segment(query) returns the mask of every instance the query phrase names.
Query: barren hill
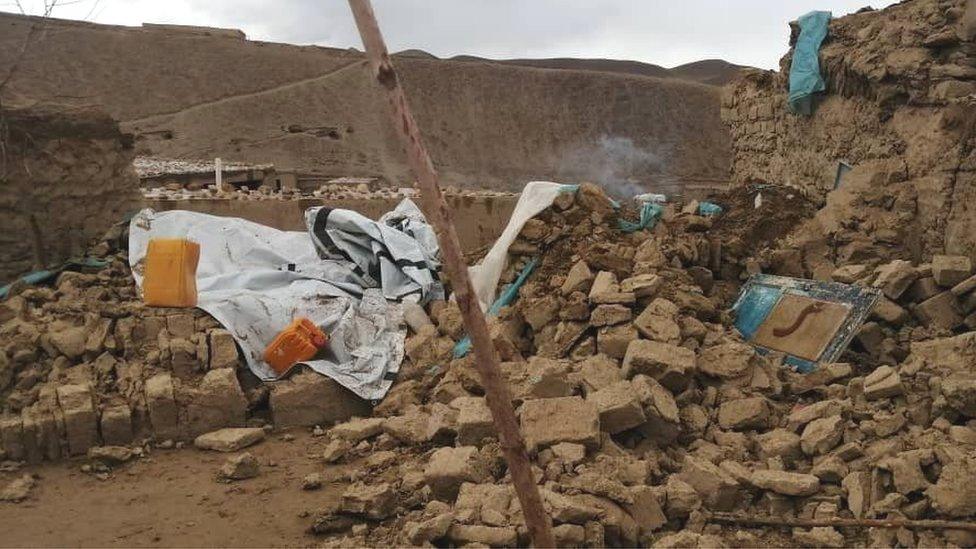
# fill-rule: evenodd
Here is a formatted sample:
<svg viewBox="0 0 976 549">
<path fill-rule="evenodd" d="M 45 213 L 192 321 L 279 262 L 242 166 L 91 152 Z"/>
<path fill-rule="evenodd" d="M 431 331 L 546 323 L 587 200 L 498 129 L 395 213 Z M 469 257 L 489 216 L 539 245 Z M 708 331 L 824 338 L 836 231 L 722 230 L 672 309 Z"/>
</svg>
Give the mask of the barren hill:
<svg viewBox="0 0 976 549">
<path fill-rule="evenodd" d="M 698 61 L 681 65 L 670 69 L 654 64 L 629 60 L 565 58 L 493 60 L 474 56 L 455 56 L 450 60 L 465 61 L 476 61 L 505 64 L 528 67 L 570 70 L 581 70 L 655 77 L 660 78 L 672 78 L 717 86 L 721 86 L 731 81 L 745 67 L 716 59 Z M 410 50 L 409 55 L 427 54 L 418 50 Z"/>
<path fill-rule="evenodd" d="M 4 93 L 21 99 L 100 105 L 136 135 L 138 152 L 170 157 L 211 158 L 274 164 L 282 168 L 329 176 L 377 176 L 396 184 L 409 183 L 407 168 L 379 97 L 368 79 L 362 54 L 353 50 L 254 42 L 235 30 L 159 25 L 121 27 L 2 14 L 0 18 L 0 75 L 15 62 L 33 25 L 34 35 Z M 530 179 L 598 180 L 632 188 L 679 185 L 684 182 L 725 181 L 728 175 L 729 137 L 719 118 L 719 90 L 715 87 L 676 80 L 590 70 L 548 70 L 521 66 L 436 59 L 409 53 L 396 59 L 417 116 L 446 183 L 469 186 L 515 188 Z"/>
</svg>

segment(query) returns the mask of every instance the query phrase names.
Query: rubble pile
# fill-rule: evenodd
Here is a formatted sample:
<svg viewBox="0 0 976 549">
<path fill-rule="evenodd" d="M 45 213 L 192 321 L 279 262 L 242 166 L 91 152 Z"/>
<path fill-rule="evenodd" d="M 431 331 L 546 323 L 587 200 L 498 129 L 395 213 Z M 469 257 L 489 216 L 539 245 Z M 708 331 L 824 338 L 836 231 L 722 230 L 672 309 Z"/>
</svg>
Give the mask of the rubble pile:
<svg viewBox="0 0 976 549">
<path fill-rule="evenodd" d="M 730 527 L 712 519 L 722 513 L 775 518 L 937 518 L 971 520 L 976 516 L 976 492 L 962 480 L 976 474 L 976 332 L 931 331 L 925 324 L 894 334 L 900 318 L 885 314 L 882 351 L 874 361 L 849 352 L 850 362 L 822 364 L 808 376 L 792 372 L 777 353 L 761 354 L 738 337 L 725 310 L 738 284 L 711 269 L 722 239 L 708 231 L 713 220 L 671 208 L 653 230 L 628 233 L 613 228 L 618 214 L 599 188 L 587 184 L 526 223 L 510 252 L 510 264 L 500 285 L 511 282 L 531 256 L 541 261 L 515 302 L 489 321 L 491 333 L 512 393 L 541 492 L 560 546 L 746 547 L 767 544 L 838 547 L 856 544 L 922 546 L 976 543 L 970 531 L 819 527 L 791 529 Z M 370 416 L 352 420 L 327 430 L 323 462 L 349 464 L 343 477 L 351 483 L 335 506 L 322 511 L 310 528 L 333 545 L 528 545 L 528 532 L 509 481 L 472 356 L 454 359 L 451 352 L 464 335 L 457 305 L 442 301 L 429 306 L 430 320 L 415 318 L 399 380 Z M 905 289 L 931 274 L 941 292 L 950 292 L 972 276 L 937 270 L 957 260 L 935 259 L 930 270 L 913 266 Z M 884 288 L 895 278 L 887 264 L 878 269 L 852 267 L 854 278 Z"/>
<path fill-rule="evenodd" d="M 92 252 L 107 258 L 108 267 L 92 273 L 66 271 L 59 275 L 52 287 L 13 287 L 10 297 L 0 304 L 0 459 L 27 461 L 31 463 L 82 455 L 102 445 L 150 445 L 172 447 L 219 428 L 271 425 L 285 426 L 327 424 L 369 411 L 369 405 L 327 377 L 303 373 L 270 386 L 257 379 L 243 363 L 232 335 L 200 309 L 174 309 L 146 307 L 137 293 L 125 254 L 117 249 L 124 227 L 118 226 Z"/>
<path fill-rule="evenodd" d="M 192 200 L 196 199 L 259 200 L 306 200 L 310 199 L 333 200 L 389 200 L 418 197 L 418 191 L 413 188 L 398 188 L 381 186 L 373 188 L 364 183 L 355 185 L 331 183 L 322 185 L 314 191 L 305 192 L 300 189 L 291 187 L 276 188 L 263 184 L 255 187 L 227 185 L 232 189 L 219 190 L 215 184 L 202 186 L 177 183 L 168 183 L 164 185 L 143 189 L 143 197 L 148 200 Z M 444 188 L 444 195 L 451 197 L 467 198 L 480 197 L 514 197 L 516 193 L 502 191 L 461 189 L 454 187 Z"/>
<path fill-rule="evenodd" d="M 831 20 L 828 35 L 820 51 L 820 70 L 828 89 L 818 97 L 811 117 L 794 115 L 787 110 L 788 79 L 792 50 L 782 58 L 779 72 L 751 70 L 723 91 L 722 116 L 733 137 L 732 185 L 747 193 L 756 183 L 788 187 L 824 206 L 815 217 L 799 227 L 787 248 L 799 270 L 809 277 L 826 278 L 835 268 L 872 259 L 926 262 L 935 254 L 974 256 L 976 219 L 971 208 L 976 191 L 974 141 L 976 70 L 971 64 L 976 27 L 965 16 L 965 0 L 909 0 L 878 10 L 867 10 Z M 798 33 L 795 27 L 790 44 L 794 46 Z"/>
</svg>

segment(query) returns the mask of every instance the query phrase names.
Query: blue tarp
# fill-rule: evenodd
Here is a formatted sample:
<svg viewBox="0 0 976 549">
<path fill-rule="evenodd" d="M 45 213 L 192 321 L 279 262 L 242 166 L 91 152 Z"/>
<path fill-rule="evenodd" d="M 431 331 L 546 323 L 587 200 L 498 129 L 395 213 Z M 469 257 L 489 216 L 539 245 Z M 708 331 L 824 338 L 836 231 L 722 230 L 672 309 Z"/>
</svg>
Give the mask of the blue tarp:
<svg viewBox="0 0 976 549">
<path fill-rule="evenodd" d="M 0 287 L 0 299 L 5 299 L 13 285 L 22 282 L 32 286 L 54 280 L 60 273 L 66 270 L 101 269 L 108 265 L 107 261 L 94 258 L 83 258 L 81 259 L 73 259 L 66 262 L 54 269 L 34 271 L 23 276 L 11 283 Z"/>
<path fill-rule="evenodd" d="M 664 208 L 660 204 L 652 202 L 646 202 L 642 204 L 639 222 L 635 223 L 618 217 L 618 228 L 624 232 L 630 233 L 645 229 L 652 229 L 663 214 Z"/>
<path fill-rule="evenodd" d="M 518 296 L 519 289 L 520 289 L 539 263 L 539 258 L 532 258 L 523 269 L 515 281 L 509 285 L 504 290 L 490 307 L 487 313 L 488 316 L 497 316 L 501 308 L 514 302 Z M 454 358 L 462 358 L 471 350 L 471 343 L 470 336 L 466 336 L 456 344 L 453 350 L 453 354 Z"/>
<path fill-rule="evenodd" d="M 799 114 L 810 115 L 812 111 L 812 101 L 813 95 L 826 89 L 825 82 L 821 75 L 819 65 L 819 49 L 828 32 L 828 24 L 831 18 L 831 13 L 826 11 L 812 11 L 799 18 L 798 22 L 801 30 L 794 49 L 789 76 L 789 95 L 788 100 L 790 111 Z"/>
</svg>

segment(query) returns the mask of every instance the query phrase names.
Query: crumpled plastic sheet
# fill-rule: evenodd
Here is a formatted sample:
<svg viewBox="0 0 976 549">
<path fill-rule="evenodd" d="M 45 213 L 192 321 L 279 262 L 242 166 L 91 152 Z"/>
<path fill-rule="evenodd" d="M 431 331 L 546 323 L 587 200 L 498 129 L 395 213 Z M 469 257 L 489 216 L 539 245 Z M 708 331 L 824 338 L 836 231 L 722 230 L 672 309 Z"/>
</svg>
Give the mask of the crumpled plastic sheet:
<svg viewBox="0 0 976 549">
<path fill-rule="evenodd" d="M 147 208 L 139 212 L 130 222 L 129 259 L 137 286 L 141 291 L 143 263 L 150 238 L 186 238 L 201 244 L 201 255 L 197 271 L 198 307 L 209 313 L 231 333 L 238 344 L 250 369 L 262 380 L 275 380 L 277 375 L 263 360 L 263 352 L 272 339 L 295 318 L 305 316 L 329 334 L 330 344 L 321 359 L 304 362 L 312 369 L 335 380 L 364 399 L 380 400 L 390 388 L 404 356 L 405 329 L 399 304 L 387 295 L 390 291 L 356 272 L 357 264 L 345 259 L 322 258 L 309 232 L 283 231 L 241 219 L 184 211 L 157 212 Z M 424 221 L 411 212 L 410 204 L 390 220 L 412 226 L 410 233 L 418 235 L 417 246 L 433 258 L 437 256 L 436 241 L 425 236 Z M 411 241 L 414 237 L 367 219 L 369 234 L 376 235 L 396 231 Z M 428 284 L 429 295 L 413 292 L 416 300 L 444 294 L 439 282 Z M 370 236 L 362 233 L 360 245 L 365 248 L 373 247 Z M 356 240 L 348 235 L 341 235 L 348 243 Z"/>
</svg>

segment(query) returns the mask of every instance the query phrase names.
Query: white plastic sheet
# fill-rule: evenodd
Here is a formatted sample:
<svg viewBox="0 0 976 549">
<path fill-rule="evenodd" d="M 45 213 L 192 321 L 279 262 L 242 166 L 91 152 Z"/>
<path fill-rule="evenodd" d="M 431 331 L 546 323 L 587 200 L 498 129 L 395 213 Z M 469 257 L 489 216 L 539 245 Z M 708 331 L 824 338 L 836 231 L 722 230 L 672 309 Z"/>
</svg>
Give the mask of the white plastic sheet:
<svg viewBox="0 0 976 549">
<path fill-rule="evenodd" d="M 548 182 L 535 181 L 527 183 L 522 192 L 505 229 L 479 264 L 469 268 L 469 273 L 474 290 L 483 311 L 487 311 L 495 299 L 497 285 L 501 275 L 507 264 L 507 252 L 527 221 L 550 206 L 561 193 L 574 191 L 577 186 Z"/>
<path fill-rule="evenodd" d="M 229 330 L 241 348 L 249 367 L 260 379 L 273 380 L 277 376 L 263 360 L 263 352 L 275 335 L 295 318 L 305 316 L 329 333 L 330 343 L 325 359 L 305 362 L 312 369 L 330 377 L 365 399 L 379 400 L 386 394 L 403 359 L 405 334 L 399 303 L 385 299 L 383 290 L 356 273 L 355 264 L 347 260 L 321 259 L 310 233 L 282 231 L 241 219 L 221 217 L 186 211 L 156 212 L 146 208 L 134 217 L 130 225 L 129 259 L 137 285 L 141 290 L 143 265 L 149 240 L 153 238 L 186 238 L 201 244 L 201 255 L 197 273 L 198 305 Z M 401 213 L 410 217 L 419 233 L 424 222 L 407 206 Z M 429 241 L 422 243 L 435 256 Z"/>
</svg>

